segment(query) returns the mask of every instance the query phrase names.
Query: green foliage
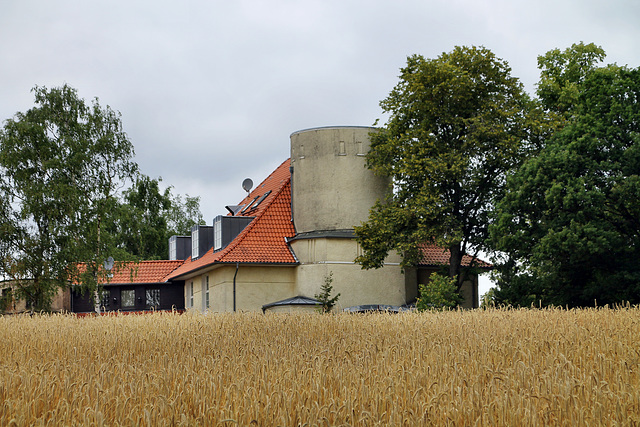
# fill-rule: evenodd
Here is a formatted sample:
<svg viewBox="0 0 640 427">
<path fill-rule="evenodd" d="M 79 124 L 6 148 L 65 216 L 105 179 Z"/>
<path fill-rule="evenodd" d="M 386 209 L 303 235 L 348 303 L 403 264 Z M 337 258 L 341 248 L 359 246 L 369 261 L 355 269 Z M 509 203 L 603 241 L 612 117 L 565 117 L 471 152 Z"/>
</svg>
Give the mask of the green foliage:
<svg viewBox="0 0 640 427">
<path fill-rule="evenodd" d="M 588 75 L 596 69 L 596 65 L 606 57 L 605 51 L 600 47 L 592 43 L 586 45 L 581 41 L 562 51 L 554 49 L 538 57 L 538 67 L 541 71 L 541 76 L 537 89 L 537 93 L 544 107 L 548 109 L 567 116 L 578 103 L 578 99 L 580 95 L 580 86 Z"/>
<path fill-rule="evenodd" d="M 131 160 L 134 154 L 133 147 L 122 129 L 119 113 L 99 105 L 97 98 L 89 105 L 79 98 L 75 89 L 65 86 L 48 90 L 42 86 L 33 88 L 36 106 L 24 113 L 17 113 L 14 118 L 6 121 L 0 135 L 0 228 L 2 232 L 0 247 L 0 272 L 15 283 L 16 297 L 26 299 L 28 306 L 34 310 L 47 310 L 53 295 L 71 279 L 79 280 L 90 289 L 95 289 L 99 280 L 98 266 L 116 244 L 106 230 L 117 202 L 117 192 L 136 171 L 138 166 Z M 78 262 L 84 262 L 85 269 L 77 270 Z"/>
<path fill-rule="evenodd" d="M 171 207 L 166 214 L 166 219 L 169 232 L 169 236 L 176 235 L 190 235 L 191 231 L 193 225 L 204 225 L 205 223 L 200 208 L 200 196 L 190 196 L 187 194 L 183 199 L 181 195 L 170 195 Z"/>
<path fill-rule="evenodd" d="M 170 186 L 161 193 L 159 185 L 161 179 L 152 179 L 144 175 L 139 175 L 131 188 L 127 189 L 124 193 L 118 221 L 114 222 L 119 243 L 124 251 L 129 255 L 137 259 L 166 259 L 168 252 L 168 239 L 173 235 L 181 235 L 190 234 L 192 225 L 204 223 L 199 205 L 199 197 L 188 197 L 183 203 L 181 195 L 173 196 Z"/>
<path fill-rule="evenodd" d="M 498 268 L 500 283 L 496 296 L 501 302 L 524 306 L 534 305 L 582 306 L 640 301 L 640 69 L 632 70 L 615 66 L 594 67 L 593 62 L 603 56 L 601 49 L 582 45 L 575 45 L 559 59 L 555 74 L 548 73 L 540 87 L 543 99 L 548 108 L 568 113 L 564 127 L 553 135 L 538 157 L 529 159 L 508 182 L 509 192 L 499 205 L 491 231 L 493 244 L 507 256 Z M 556 57 L 559 51 L 553 51 L 545 58 Z"/>
<path fill-rule="evenodd" d="M 319 309 L 322 313 L 327 313 L 331 311 L 337 302 L 341 294 L 339 293 L 333 297 L 330 296 L 333 291 L 333 273 L 330 271 L 329 275 L 324 277 L 324 283 L 321 288 L 321 292 L 313 297 L 322 303 Z"/>
<path fill-rule="evenodd" d="M 540 135 L 544 132 L 544 116 L 526 94 L 517 78 L 511 76 L 509 66 L 487 49 L 474 47 L 457 47 L 435 59 L 426 59 L 419 55 L 409 57 L 405 68 L 401 69 L 400 82 L 380 104 L 384 112 L 391 114 L 388 121 L 379 131 L 371 133 L 371 149 L 367 156 L 368 166 L 378 174 L 393 177 L 394 191 L 385 201 L 380 201 L 371 209 L 368 221 L 356 228 L 357 239 L 364 253 L 355 260 L 365 268 L 379 268 L 390 251 L 399 251 L 403 256 L 403 268 L 420 262 L 420 243 L 433 242 L 451 251 L 449 276 L 460 276 L 462 255 L 468 250 L 483 248 L 488 232 L 489 216 L 495 202 L 502 197 L 507 172 L 519 165 L 523 158 L 536 149 Z"/>
<path fill-rule="evenodd" d="M 0 314 L 1 314 L 8 309 L 9 309 L 13 300 L 13 293 L 11 288 L 5 287 L 7 288 L 0 288 Z"/>
<path fill-rule="evenodd" d="M 432 273 L 429 278 L 429 282 L 426 285 L 420 284 L 419 289 L 420 295 L 417 300 L 416 307 L 417 311 L 438 310 L 446 310 L 454 308 L 460 303 L 462 299 L 458 293 L 458 288 L 455 277 L 454 279 L 438 273 Z"/>
<path fill-rule="evenodd" d="M 496 292 L 496 288 L 490 288 L 486 293 L 481 296 L 480 301 L 480 308 L 486 309 L 491 308 L 495 308 L 496 306 L 496 298 L 495 294 Z"/>
</svg>

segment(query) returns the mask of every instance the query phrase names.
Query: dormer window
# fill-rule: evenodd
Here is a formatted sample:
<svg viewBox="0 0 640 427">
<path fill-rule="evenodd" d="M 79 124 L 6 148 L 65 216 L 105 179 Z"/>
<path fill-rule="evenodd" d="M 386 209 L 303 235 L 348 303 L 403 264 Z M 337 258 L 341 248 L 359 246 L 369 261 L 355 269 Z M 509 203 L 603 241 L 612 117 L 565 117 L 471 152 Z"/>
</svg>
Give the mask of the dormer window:
<svg viewBox="0 0 640 427">
<path fill-rule="evenodd" d="M 213 222 L 213 232 L 212 243 L 214 251 L 218 251 L 225 248 L 229 244 L 236 238 L 253 219 L 253 217 L 247 216 L 238 216 L 218 215 Z"/>
<path fill-rule="evenodd" d="M 192 230 L 192 235 L 191 239 L 192 245 L 192 259 L 195 259 L 199 257 L 199 227 L 195 226 Z"/>
<path fill-rule="evenodd" d="M 174 235 L 169 238 L 169 260 L 184 260 L 188 258 L 191 254 L 192 244 L 190 236 L 182 236 Z"/>
<path fill-rule="evenodd" d="M 214 251 L 220 250 L 222 247 L 222 216 L 219 216 L 214 219 Z"/>
<path fill-rule="evenodd" d="M 213 226 L 199 225 L 194 225 L 192 228 L 191 246 L 192 250 L 191 255 L 193 260 L 205 255 L 212 247 L 214 238 L 213 233 Z"/>
</svg>

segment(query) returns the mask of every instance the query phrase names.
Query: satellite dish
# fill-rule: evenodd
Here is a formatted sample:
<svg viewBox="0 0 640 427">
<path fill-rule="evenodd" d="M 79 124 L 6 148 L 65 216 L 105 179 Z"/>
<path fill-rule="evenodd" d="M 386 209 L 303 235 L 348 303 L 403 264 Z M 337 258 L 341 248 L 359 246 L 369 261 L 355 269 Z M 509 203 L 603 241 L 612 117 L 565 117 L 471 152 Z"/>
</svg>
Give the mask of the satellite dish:
<svg viewBox="0 0 640 427">
<path fill-rule="evenodd" d="M 114 265 L 114 258 L 110 256 L 110 257 L 107 258 L 104 263 L 104 268 L 108 271 L 112 270 L 112 269 Z"/>
<path fill-rule="evenodd" d="M 242 187 L 248 194 L 250 191 L 253 187 L 253 182 L 250 178 L 246 178 L 242 183 Z"/>
</svg>

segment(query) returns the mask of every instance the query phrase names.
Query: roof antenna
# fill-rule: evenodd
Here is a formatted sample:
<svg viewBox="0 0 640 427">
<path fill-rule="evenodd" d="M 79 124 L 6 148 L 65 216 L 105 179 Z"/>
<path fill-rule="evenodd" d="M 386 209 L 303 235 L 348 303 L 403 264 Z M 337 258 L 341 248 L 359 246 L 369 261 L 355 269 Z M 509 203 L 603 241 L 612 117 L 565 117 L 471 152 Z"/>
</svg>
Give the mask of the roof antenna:
<svg viewBox="0 0 640 427">
<path fill-rule="evenodd" d="M 249 194 L 250 191 L 253 187 L 253 182 L 250 178 L 246 178 L 242 183 L 242 188 Z"/>
</svg>

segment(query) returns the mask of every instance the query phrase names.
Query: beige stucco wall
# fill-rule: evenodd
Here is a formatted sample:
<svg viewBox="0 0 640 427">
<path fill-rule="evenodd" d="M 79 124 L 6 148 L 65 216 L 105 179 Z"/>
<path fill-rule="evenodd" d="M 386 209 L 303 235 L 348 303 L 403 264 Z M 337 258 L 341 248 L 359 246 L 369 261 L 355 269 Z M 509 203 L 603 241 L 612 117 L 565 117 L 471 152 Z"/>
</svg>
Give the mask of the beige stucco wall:
<svg viewBox="0 0 640 427">
<path fill-rule="evenodd" d="M 368 218 L 369 210 L 377 199 L 382 199 L 391 189 L 391 179 L 376 176 L 365 166 L 365 156 L 370 147 L 368 134 L 376 129 L 368 127 L 329 127 L 312 129 L 296 132 L 291 135 L 292 199 L 293 217 L 297 233 L 322 230 L 350 229 Z"/>
<path fill-rule="evenodd" d="M 406 301 L 408 282 L 415 282 L 415 273 L 403 274 L 399 265 L 400 257 L 396 255 L 389 256 L 383 268 L 371 270 L 362 270 L 360 265 L 353 263 L 359 252 L 359 247 L 354 239 L 324 238 L 294 240 L 291 245 L 300 263 L 296 270 L 297 294 L 312 297 L 320 292 L 326 277 L 333 273 L 333 296 L 340 293 L 336 310 L 356 305 L 375 304 L 404 305 Z"/>
<path fill-rule="evenodd" d="M 261 311 L 262 305 L 295 296 L 295 266 L 245 265 L 240 264 L 236 278 L 236 311 Z M 217 312 L 233 311 L 233 281 L 236 270 L 236 265 L 219 265 L 209 270 L 203 271 L 198 275 L 185 280 L 185 299 L 187 308 L 202 311 L 204 307 L 205 293 L 202 285 L 209 276 L 209 307 L 208 311 Z M 194 305 L 190 308 L 188 297 L 191 280 L 194 284 Z"/>
<path fill-rule="evenodd" d="M 460 289 L 460 295 L 462 296 L 463 300 L 460 305 L 463 308 L 469 309 L 478 307 L 477 282 L 477 276 L 470 280 L 464 281 Z"/>
</svg>

